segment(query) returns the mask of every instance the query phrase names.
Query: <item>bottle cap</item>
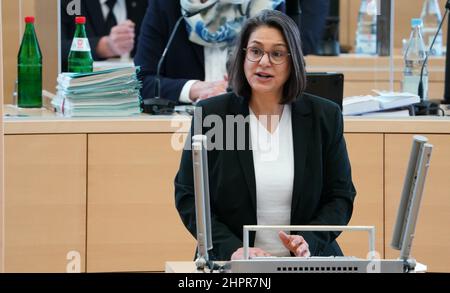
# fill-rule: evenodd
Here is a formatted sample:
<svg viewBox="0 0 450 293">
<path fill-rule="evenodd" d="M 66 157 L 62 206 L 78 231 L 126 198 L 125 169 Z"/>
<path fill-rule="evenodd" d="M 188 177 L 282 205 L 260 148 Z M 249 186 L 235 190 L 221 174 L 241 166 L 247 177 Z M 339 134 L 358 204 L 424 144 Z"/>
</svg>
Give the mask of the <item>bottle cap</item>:
<svg viewBox="0 0 450 293">
<path fill-rule="evenodd" d="M 86 22 L 86 17 L 82 16 L 79 16 L 75 18 L 75 23 L 78 24 L 85 24 Z"/>
<path fill-rule="evenodd" d="M 33 16 L 26 16 L 25 19 L 25 23 L 34 23 L 35 21 L 35 17 Z"/>
<path fill-rule="evenodd" d="M 423 22 L 421 18 L 415 18 L 411 19 L 411 26 L 414 27 L 419 26 L 423 26 Z"/>
</svg>

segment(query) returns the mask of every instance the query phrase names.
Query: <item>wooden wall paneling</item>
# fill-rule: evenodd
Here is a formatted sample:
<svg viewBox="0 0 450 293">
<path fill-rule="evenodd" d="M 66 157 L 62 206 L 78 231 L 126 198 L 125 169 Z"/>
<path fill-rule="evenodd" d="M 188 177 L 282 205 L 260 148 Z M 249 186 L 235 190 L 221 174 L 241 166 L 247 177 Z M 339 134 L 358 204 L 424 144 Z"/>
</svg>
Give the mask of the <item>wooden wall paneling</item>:
<svg viewBox="0 0 450 293">
<path fill-rule="evenodd" d="M 36 18 L 36 32 L 43 56 L 43 89 L 53 93 L 55 92 L 57 72 L 58 74 L 57 41 L 58 32 L 57 29 L 57 0 L 18 0 L 14 1 L 3 1 L 4 18 L 2 28 L 4 36 L 4 60 L 5 73 L 3 94 L 4 92 L 4 104 L 11 104 L 15 102 L 13 95 L 15 88 L 15 82 L 17 78 L 17 56 L 24 29 L 24 16 L 33 14 Z"/>
<path fill-rule="evenodd" d="M 349 24 L 350 26 L 349 19 L 350 15 L 349 14 L 349 3 L 353 0 L 340 0 L 340 18 L 339 35 L 340 43 L 344 45 L 348 45 L 350 43 L 349 38 L 350 31 Z"/>
<path fill-rule="evenodd" d="M 5 135 L 5 238 L 6 242 L 5 261 L 6 272 L 48 272 L 85 271 L 86 221 L 86 134 L 71 134 L 67 135 Z"/>
<path fill-rule="evenodd" d="M 40 43 L 41 49 L 43 53 L 43 89 L 54 94 L 56 93 L 56 83 L 58 72 L 58 19 L 57 0 L 36 0 L 35 9 L 35 13 L 38 21 L 36 28 Z"/>
<path fill-rule="evenodd" d="M 3 108 L 3 80 L 4 76 L 3 71 L 3 52 L 2 35 L 2 31 L 0 28 L 0 273 L 4 273 L 4 211 L 5 204 L 4 199 L 4 145 L 4 141 Z M 0 0 L 0 24 L 3 28 L 2 9 L 2 2 L 4 1 Z"/>
<path fill-rule="evenodd" d="M 411 26 L 410 24 L 411 18 L 419 18 L 422 8 L 423 0 L 395 0 L 395 8 L 396 12 L 395 17 L 395 22 L 396 26 L 395 33 L 395 48 L 402 48 L 402 38 L 409 39 L 411 30 Z M 443 16 L 445 11 L 444 9 L 446 0 L 438 0 L 442 16 Z M 443 40 L 445 45 L 446 40 L 447 24 L 447 19 L 442 27 L 443 31 Z"/>
<path fill-rule="evenodd" d="M 354 184 L 357 191 L 352 218 L 349 225 L 358 226 L 375 226 L 376 230 L 376 248 L 382 258 L 384 254 L 383 240 L 384 242 L 383 210 L 383 134 L 346 134 L 345 136 L 352 169 L 352 175 Z M 337 239 L 345 255 L 366 258 L 369 251 L 368 242 L 368 232 L 345 232 Z"/>
<path fill-rule="evenodd" d="M 20 35 L 19 7 L 20 1 L 3 1 L 2 5 L 3 13 L 2 31 L 4 36 L 3 43 L 3 63 L 5 76 L 3 76 L 4 88 L 3 86 L 4 103 L 9 104 L 13 103 L 13 94 L 15 86 L 15 82 L 17 77 L 17 55 L 19 48 L 21 36 Z"/>
<path fill-rule="evenodd" d="M 179 166 L 181 151 L 174 150 L 171 145 L 172 134 L 95 134 L 89 135 L 88 184 L 87 272 L 119 271 L 164 271 L 165 262 L 169 260 L 194 260 L 195 241 L 183 225 L 175 207 L 173 181 Z"/>
<path fill-rule="evenodd" d="M 424 0 L 395 0 L 395 26 L 394 37 L 395 39 L 394 48 L 402 48 L 402 38 L 409 39 L 411 28 L 410 24 L 411 18 L 415 18 L 420 17 L 423 1 Z M 355 41 L 355 35 L 357 24 L 357 19 L 359 10 L 360 2 L 359 0 L 341 0 L 341 11 L 345 9 L 345 14 L 341 15 L 341 21 L 340 34 L 345 37 L 341 40 L 342 44 L 352 46 L 354 49 Z M 444 9 L 446 0 L 439 0 L 442 15 L 445 13 Z M 447 25 L 443 25 L 443 37 L 445 43 L 446 37 Z"/>
</svg>

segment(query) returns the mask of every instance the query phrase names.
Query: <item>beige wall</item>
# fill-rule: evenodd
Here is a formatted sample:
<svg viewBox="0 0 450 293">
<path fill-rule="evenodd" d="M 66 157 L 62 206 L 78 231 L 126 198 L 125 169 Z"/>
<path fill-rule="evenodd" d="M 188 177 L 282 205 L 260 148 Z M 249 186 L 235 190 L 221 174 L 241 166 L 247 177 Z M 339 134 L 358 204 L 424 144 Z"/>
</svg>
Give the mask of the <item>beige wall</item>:
<svg viewBox="0 0 450 293">
<path fill-rule="evenodd" d="M 415 17 L 419 17 L 421 12 L 423 0 L 395 0 L 395 31 L 394 35 L 396 48 L 401 48 L 402 40 L 404 38 L 409 38 L 410 32 L 410 20 Z M 351 46 L 353 47 L 355 42 L 355 35 L 357 18 L 360 2 L 359 0 L 340 0 L 340 9 L 341 17 L 340 36 L 341 44 Z M 439 0 L 442 15 L 443 14 L 446 0 Z M 444 40 L 446 39 L 447 23 L 443 27 L 443 34 Z"/>
<path fill-rule="evenodd" d="M 10 104 L 14 101 L 12 96 L 17 73 L 16 64 L 17 54 L 19 47 L 19 21 L 18 23 L 19 15 L 19 1 L 3 1 L 2 8 L 4 12 L 4 16 L 2 22 L 2 27 L 4 38 L 4 44 L 8 44 L 8 46 L 5 45 L 3 49 L 4 51 L 3 57 L 4 67 L 4 72 L 5 74 L 3 79 L 4 85 L 3 93 L 4 95 L 4 103 Z"/>
<path fill-rule="evenodd" d="M 4 134 L 3 124 L 3 78 L 0 78 L 0 273 L 4 273 L 4 197 L 3 170 L 4 166 L 3 161 L 4 163 L 3 156 L 3 132 Z M 0 77 L 4 77 L 3 73 L 2 42 L 2 30 L 0 30 Z M 2 23 L 2 0 L 0 0 L 0 23 Z"/>
<path fill-rule="evenodd" d="M 43 88 L 51 93 L 55 93 L 56 81 L 58 70 L 58 21 L 57 0 L 32 0 L 36 1 L 35 10 L 35 14 L 39 22 L 39 27 L 37 27 L 37 33 L 40 40 L 40 46 L 44 55 L 43 58 Z M 54 7 L 54 9 L 50 9 L 50 7 Z"/>
<path fill-rule="evenodd" d="M 57 56 L 57 0 L 22 0 L 20 1 L 14 0 L 3 1 L 2 7 L 4 12 L 2 27 L 4 38 L 4 56 L 3 60 L 5 73 L 3 95 L 4 93 L 4 103 L 9 104 L 14 103 L 13 95 L 15 82 L 17 74 L 17 56 L 24 26 L 23 21 L 23 17 L 27 15 L 34 15 L 36 18 L 36 31 L 37 35 L 43 55 L 43 88 L 51 92 L 55 91 L 58 61 Z"/>
</svg>

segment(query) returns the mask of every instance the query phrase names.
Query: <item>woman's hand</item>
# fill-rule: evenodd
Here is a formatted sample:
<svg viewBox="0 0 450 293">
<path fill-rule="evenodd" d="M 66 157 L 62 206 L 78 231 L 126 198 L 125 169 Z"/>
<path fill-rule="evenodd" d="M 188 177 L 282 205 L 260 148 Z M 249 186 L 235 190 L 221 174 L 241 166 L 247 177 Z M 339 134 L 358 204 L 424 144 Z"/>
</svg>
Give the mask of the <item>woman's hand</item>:
<svg viewBox="0 0 450 293">
<path fill-rule="evenodd" d="M 250 258 L 255 257 L 266 257 L 271 256 L 269 253 L 259 248 L 249 248 L 249 256 Z M 240 248 L 234 252 L 231 257 L 231 260 L 239 260 L 244 259 L 243 252 L 244 254 L 244 249 L 242 248 Z"/>
<path fill-rule="evenodd" d="M 219 80 L 221 81 L 206 82 L 200 81 L 195 82 L 192 86 L 190 90 L 190 99 L 195 102 L 215 96 L 226 93 L 226 90 L 228 86 L 228 81 L 224 80 Z"/>
<path fill-rule="evenodd" d="M 282 231 L 279 232 L 279 237 L 285 247 L 296 256 L 299 257 L 308 257 L 311 255 L 309 250 L 309 246 L 305 239 L 301 236 L 297 235 L 289 235 Z"/>
</svg>

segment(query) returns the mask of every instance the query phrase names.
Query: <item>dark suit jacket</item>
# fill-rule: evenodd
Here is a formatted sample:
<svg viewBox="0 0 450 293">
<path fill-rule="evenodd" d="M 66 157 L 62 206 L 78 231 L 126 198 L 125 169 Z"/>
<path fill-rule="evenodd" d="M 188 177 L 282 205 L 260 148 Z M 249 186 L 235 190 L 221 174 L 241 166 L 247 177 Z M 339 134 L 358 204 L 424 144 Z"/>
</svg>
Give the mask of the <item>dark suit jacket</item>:
<svg viewBox="0 0 450 293">
<path fill-rule="evenodd" d="M 324 31 L 326 24 L 326 20 L 329 14 L 329 0 L 288 0 L 286 6 L 286 14 L 290 16 L 296 23 L 299 26 L 302 42 L 303 55 L 313 54 L 317 53 L 318 47 L 323 37 Z M 299 14 L 299 9 L 301 10 L 301 14 Z"/>
<path fill-rule="evenodd" d="M 146 15 L 143 21 L 139 44 L 135 59 L 135 64 L 141 66 L 143 85 L 141 92 L 143 99 L 154 98 L 155 77 L 157 69 L 157 65 L 161 57 L 170 35 L 177 21 L 181 15 L 180 1 L 156 0 L 151 0 L 149 4 Z M 177 101 L 179 97 L 183 87 L 188 80 L 204 80 L 205 76 L 204 67 L 204 54 L 203 47 L 189 41 L 186 29 L 186 23 L 182 21 L 173 40 L 173 42 L 166 56 L 160 72 L 161 78 L 161 98 Z M 283 4 L 278 10 L 285 10 Z"/>
<path fill-rule="evenodd" d="M 297 0 L 300 2 L 300 6 L 302 10 L 301 21 L 301 25 L 300 29 L 302 41 L 302 46 L 304 55 L 313 54 L 317 53 L 317 50 L 321 40 L 322 40 L 327 18 L 329 14 L 329 0 Z"/>
<path fill-rule="evenodd" d="M 351 178 L 351 169 L 343 133 L 343 122 L 340 110 L 336 104 L 318 97 L 306 94 L 292 104 L 292 122 L 295 166 L 294 171 L 294 182 L 291 213 L 291 225 L 346 225 L 351 218 L 354 198 L 356 193 Z M 249 126 L 247 123 L 245 134 L 246 150 L 208 150 L 209 180 L 212 218 L 213 258 L 220 260 L 229 260 L 233 252 L 242 246 L 243 225 L 257 225 L 256 205 L 256 186 L 252 152 L 249 148 Z M 190 150 L 184 149 L 179 170 L 175 180 L 175 196 L 176 206 L 183 222 L 195 238 L 196 232 L 192 159 Z M 231 93 L 199 102 L 202 112 L 202 117 L 211 114 L 219 115 L 225 122 L 225 115 L 248 117 L 249 113 L 247 100 Z M 307 240 L 312 255 L 343 255 L 335 240 L 339 233 L 331 232 L 298 232 Z M 200 131 L 209 134 L 218 132 L 204 126 Z M 250 246 L 254 245 L 255 233 L 250 234 Z M 192 132 L 201 122 L 194 120 Z M 186 146 L 191 146 L 189 139 Z M 226 127 L 223 131 L 231 131 Z M 234 138 L 236 144 L 236 130 Z"/>
<path fill-rule="evenodd" d="M 105 22 L 100 3 L 98 0 L 81 0 L 81 15 L 87 17 L 86 30 L 92 51 L 92 53 L 94 60 L 103 60 L 96 55 L 95 48 L 102 37 L 109 35 Z M 66 9 L 67 5 L 73 0 L 61 0 L 61 45 L 63 64 L 63 72 L 67 67 L 67 60 L 75 30 L 75 16 L 71 16 L 67 14 Z M 147 8 L 148 0 L 126 0 L 127 18 L 134 22 L 136 24 L 135 33 L 135 48 L 131 53 L 132 58 L 136 51 L 141 24 Z"/>
</svg>

